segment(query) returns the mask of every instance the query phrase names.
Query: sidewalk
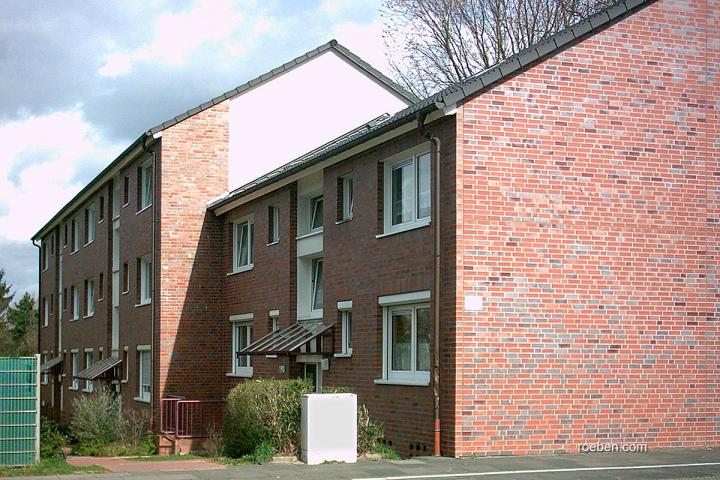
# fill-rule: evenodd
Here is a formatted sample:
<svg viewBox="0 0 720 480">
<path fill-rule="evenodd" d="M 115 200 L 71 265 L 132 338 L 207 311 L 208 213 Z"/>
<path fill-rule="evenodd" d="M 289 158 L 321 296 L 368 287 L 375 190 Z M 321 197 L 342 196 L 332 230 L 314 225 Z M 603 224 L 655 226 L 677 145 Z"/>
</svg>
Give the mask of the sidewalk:
<svg viewBox="0 0 720 480">
<path fill-rule="evenodd" d="M 253 480 L 304 480 L 327 479 L 460 480 L 479 479 L 516 480 L 545 479 L 554 480 L 597 479 L 625 479 L 642 480 L 659 479 L 720 478 L 720 449 L 708 450 L 687 450 L 673 449 L 646 453 L 567 455 L 512 457 L 489 457 L 469 459 L 422 457 L 398 461 L 362 461 L 356 464 L 329 464 L 314 466 L 299 464 L 275 464 L 230 466 L 216 465 L 203 460 L 190 460 L 130 462 L 143 470 L 120 473 L 86 474 L 36 478 L 60 478 L 64 480 L 113 480 L 117 479 L 138 480 L 228 480 L 232 479 Z M 93 463 L 98 464 L 100 459 L 95 458 Z"/>
</svg>

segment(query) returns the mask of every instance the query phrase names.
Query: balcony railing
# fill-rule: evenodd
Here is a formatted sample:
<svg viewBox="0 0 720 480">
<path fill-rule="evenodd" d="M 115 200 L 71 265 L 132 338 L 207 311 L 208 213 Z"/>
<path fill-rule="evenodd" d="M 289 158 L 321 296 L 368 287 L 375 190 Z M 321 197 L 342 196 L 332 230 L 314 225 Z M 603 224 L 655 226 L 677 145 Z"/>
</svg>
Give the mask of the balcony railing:
<svg viewBox="0 0 720 480">
<path fill-rule="evenodd" d="M 161 433 L 178 438 L 207 438 L 211 426 L 218 429 L 222 428 L 222 414 L 223 400 L 189 400 L 183 397 L 174 395 L 161 398 L 160 404 L 161 428 Z"/>
</svg>

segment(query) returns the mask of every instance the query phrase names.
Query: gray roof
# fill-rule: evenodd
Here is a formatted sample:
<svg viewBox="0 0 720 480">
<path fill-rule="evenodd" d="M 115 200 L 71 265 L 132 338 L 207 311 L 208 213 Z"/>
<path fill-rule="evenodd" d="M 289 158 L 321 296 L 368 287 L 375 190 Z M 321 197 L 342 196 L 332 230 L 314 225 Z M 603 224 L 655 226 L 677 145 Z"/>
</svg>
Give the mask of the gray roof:
<svg viewBox="0 0 720 480">
<path fill-rule="evenodd" d="M 240 197 L 247 195 L 284 178 L 398 127 L 434 110 L 455 104 L 479 92 L 493 88 L 512 76 L 531 66 L 541 62 L 635 13 L 657 0 L 621 0 L 561 31 L 500 62 L 494 66 L 474 76 L 450 86 L 384 119 L 380 119 L 355 129 L 320 147 L 245 185 L 212 202 L 208 208 L 215 209 L 227 204 Z"/>
<path fill-rule="evenodd" d="M 321 319 L 317 321 L 304 321 L 298 322 L 283 330 L 276 330 L 262 337 L 237 353 L 237 356 L 246 355 L 290 355 L 302 353 L 300 350 L 302 346 L 307 346 L 312 341 L 319 337 L 334 333 L 334 325 L 325 325 Z M 321 352 L 319 351 L 311 353 L 326 354 L 332 354 L 332 351 Z M 331 342 L 328 347 L 333 348 Z"/>
<path fill-rule="evenodd" d="M 417 97 L 389 78 L 333 39 L 326 43 L 286 63 L 208 101 L 150 129 L 149 133 L 154 134 L 172 126 L 198 113 L 224 101 L 235 97 L 250 89 L 267 81 L 329 50 L 335 51 L 362 70 L 393 91 L 408 103 L 419 101 Z"/>
<path fill-rule="evenodd" d="M 91 190 L 102 177 L 120 163 L 125 156 L 136 147 L 151 142 L 153 135 L 176 124 L 221 102 L 235 97 L 295 67 L 328 51 L 332 50 L 364 72 L 394 92 L 408 104 L 419 101 L 417 97 L 389 78 L 333 39 L 326 43 L 284 64 L 249 81 L 175 117 L 151 128 L 144 132 L 125 150 L 56 213 L 32 238 L 36 239 L 40 238 L 45 230 L 61 217 L 65 208 Z"/>
<path fill-rule="evenodd" d="M 58 356 L 48 361 L 41 365 L 40 370 L 41 373 L 44 373 L 63 363 L 63 358 L 62 356 Z"/>
</svg>

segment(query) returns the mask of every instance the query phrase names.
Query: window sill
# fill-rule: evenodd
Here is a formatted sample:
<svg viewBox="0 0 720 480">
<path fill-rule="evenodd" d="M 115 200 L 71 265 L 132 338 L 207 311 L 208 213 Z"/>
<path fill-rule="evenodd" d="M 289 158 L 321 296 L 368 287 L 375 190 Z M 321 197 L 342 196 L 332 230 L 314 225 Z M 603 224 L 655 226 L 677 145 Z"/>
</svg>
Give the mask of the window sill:
<svg viewBox="0 0 720 480">
<path fill-rule="evenodd" d="M 136 215 L 138 215 L 149 209 L 151 206 L 152 208 L 152 204 L 150 204 L 142 208 L 138 211 L 137 210 Z"/>
<path fill-rule="evenodd" d="M 337 225 L 343 224 L 349 222 L 353 220 L 353 219 L 352 215 L 351 217 L 342 219 L 335 222 L 336 226 Z"/>
<path fill-rule="evenodd" d="M 94 316 L 94 312 L 93 314 L 85 315 L 84 314 L 83 319 L 93 318 L 92 317 Z"/>
<path fill-rule="evenodd" d="M 120 293 L 123 295 L 127 295 L 129 292 L 129 290 L 127 290 Z"/>
<path fill-rule="evenodd" d="M 273 359 L 277 359 L 278 357 L 278 355 L 266 355 L 265 358 Z"/>
<path fill-rule="evenodd" d="M 104 218 L 101 218 L 98 222 L 98 224 L 102 224 L 104 222 Z"/>
<path fill-rule="evenodd" d="M 82 389 L 81 392 L 86 393 L 93 393 L 94 390 Z"/>
<path fill-rule="evenodd" d="M 129 201 L 128 203 L 124 203 L 122 206 L 122 208 L 124 208 L 128 206 L 129 205 Z"/>
<path fill-rule="evenodd" d="M 88 246 L 94 242 L 94 238 L 93 240 L 86 242 L 83 246 L 83 247 L 87 247 Z"/>
<path fill-rule="evenodd" d="M 79 390 L 79 387 L 76 387 L 70 386 L 69 385 L 68 390 L 77 391 Z"/>
<path fill-rule="evenodd" d="M 424 219 L 394 227 L 394 228 L 384 233 L 376 235 L 376 238 L 381 238 L 405 232 L 429 226 L 431 222 L 429 218 Z"/>
<path fill-rule="evenodd" d="M 151 400 L 140 397 L 134 397 L 134 399 L 135 401 L 149 404 Z"/>
<path fill-rule="evenodd" d="M 48 324 L 44 324 L 40 327 L 43 328 L 47 328 L 48 326 Z"/>
<path fill-rule="evenodd" d="M 69 321 L 74 322 L 72 321 L 77 321 L 81 318 L 77 317 L 73 317 L 75 318 L 70 318 Z"/>
<path fill-rule="evenodd" d="M 79 247 L 78 249 L 76 249 L 72 251 L 71 251 L 70 255 L 72 256 L 73 255 L 79 251 Z"/>
<path fill-rule="evenodd" d="M 42 271 L 43 273 L 48 271 L 49 267 L 44 267 Z"/>
<path fill-rule="evenodd" d="M 135 305 L 136 308 L 145 306 L 150 305 L 151 305 L 151 300 L 147 300 L 149 301 L 144 301 L 139 303 Z"/>
<path fill-rule="evenodd" d="M 267 244 L 268 248 L 270 246 L 277 245 L 279 242 L 279 240 L 278 240 L 271 242 Z"/>
<path fill-rule="evenodd" d="M 242 266 L 226 274 L 226 276 L 229 276 L 249 271 L 253 269 L 254 267 L 254 263 L 248 265 Z"/>
<path fill-rule="evenodd" d="M 128 380 L 126 379 L 124 379 L 120 381 L 120 383 L 125 384 L 129 383 L 128 382 Z"/>
<path fill-rule="evenodd" d="M 386 379 L 377 379 L 373 380 L 373 384 L 386 385 L 413 386 L 424 387 L 431 385 L 429 380 L 423 380 L 419 379 L 415 380 L 405 379 L 406 380 L 392 379 Z"/>
<path fill-rule="evenodd" d="M 316 230 L 296 237 L 296 240 L 300 240 L 323 234 L 323 228 Z"/>
<path fill-rule="evenodd" d="M 337 358 L 351 358 L 352 356 L 352 350 L 349 351 L 345 353 L 340 353 L 334 354 L 334 357 Z"/>
<path fill-rule="evenodd" d="M 253 367 L 242 367 L 238 370 L 240 371 L 228 373 L 226 375 L 227 377 L 244 378 L 252 378 L 253 374 Z"/>
<path fill-rule="evenodd" d="M 323 312 L 324 311 L 321 310 L 317 311 L 313 311 L 313 313 L 306 315 L 302 316 L 298 316 L 297 319 L 298 322 L 303 321 L 307 321 L 322 320 L 323 318 Z"/>
</svg>

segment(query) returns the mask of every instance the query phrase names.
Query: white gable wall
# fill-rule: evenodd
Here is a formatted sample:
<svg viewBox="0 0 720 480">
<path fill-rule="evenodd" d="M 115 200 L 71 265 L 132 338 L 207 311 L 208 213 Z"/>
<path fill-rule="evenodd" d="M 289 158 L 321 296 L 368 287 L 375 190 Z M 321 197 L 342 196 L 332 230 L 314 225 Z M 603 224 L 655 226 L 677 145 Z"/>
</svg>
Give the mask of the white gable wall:
<svg viewBox="0 0 720 480">
<path fill-rule="evenodd" d="M 407 103 L 380 83 L 343 59 L 331 49 L 279 76 L 230 100 L 229 117 L 229 191 L 237 188 L 263 175 L 305 153 L 384 113 L 394 113 L 406 107 Z"/>
</svg>

